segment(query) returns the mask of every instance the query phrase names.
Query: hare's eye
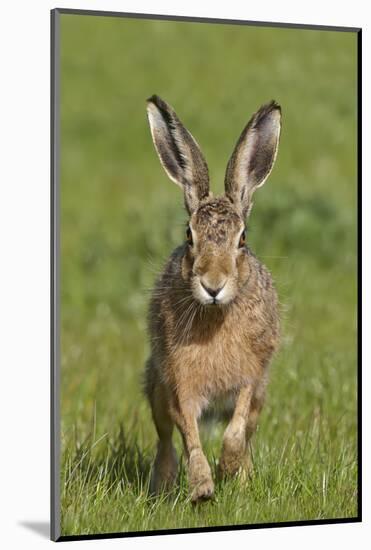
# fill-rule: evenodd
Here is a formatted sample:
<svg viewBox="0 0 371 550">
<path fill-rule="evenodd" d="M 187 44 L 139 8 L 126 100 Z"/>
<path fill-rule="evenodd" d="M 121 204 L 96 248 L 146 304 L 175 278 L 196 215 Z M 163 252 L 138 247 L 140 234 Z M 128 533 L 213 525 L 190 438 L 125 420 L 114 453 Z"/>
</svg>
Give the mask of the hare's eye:
<svg viewBox="0 0 371 550">
<path fill-rule="evenodd" d="M 240 248 L 244 246 L 245 246 L 246 238 L 246 231 L 244 230 L 241 234 L 240 236 L 239 245 L 238 244 L 239 248 Z"/>
<path fill-rule="evenodd" d="M 192 232 L 189 226 L 188 226 L 186 231 L 186 235 L 187 241 L 191 246 L 193 244 L 192 233 Z"/>
</svg>

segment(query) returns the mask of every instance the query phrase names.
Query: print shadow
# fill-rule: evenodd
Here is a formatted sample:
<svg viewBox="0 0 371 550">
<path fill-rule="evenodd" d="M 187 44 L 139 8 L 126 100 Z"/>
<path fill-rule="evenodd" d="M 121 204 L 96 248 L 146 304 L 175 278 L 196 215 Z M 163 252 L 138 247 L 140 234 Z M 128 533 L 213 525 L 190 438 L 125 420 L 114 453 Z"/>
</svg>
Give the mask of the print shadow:
<svg viewBox="0 0 371 550">
<path fill-rule="evenodd" d="M 34 521 L 22 521 L 18 522 L 19 525 L 28 529 L 34 532 L 43 538 L 49 539 L 50 537 L 50 523 L 45 521 L 46 522 Z"/>
</svg>

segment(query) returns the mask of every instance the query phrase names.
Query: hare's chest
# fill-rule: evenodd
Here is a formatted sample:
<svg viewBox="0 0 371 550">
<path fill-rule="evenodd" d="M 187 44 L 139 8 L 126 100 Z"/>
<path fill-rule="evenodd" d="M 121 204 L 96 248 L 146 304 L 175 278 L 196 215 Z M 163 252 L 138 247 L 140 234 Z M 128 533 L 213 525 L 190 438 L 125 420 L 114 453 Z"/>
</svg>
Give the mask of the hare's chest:
<svg viewBox="0 0 371 550">
<path fill-rule="evenodd" d="M 234 338 L 227 339 L 220 338 L 210 342 L 194 343 L 184 346 L 174 358 L 175 375 L 177 379 L 177 386 L 181 385 L 187 393 L 200 396 L 208 400 L 235 390 L 249 383 L 253 383 L 259 376 L 259 366 L 246 338 Z"/>
</svg>

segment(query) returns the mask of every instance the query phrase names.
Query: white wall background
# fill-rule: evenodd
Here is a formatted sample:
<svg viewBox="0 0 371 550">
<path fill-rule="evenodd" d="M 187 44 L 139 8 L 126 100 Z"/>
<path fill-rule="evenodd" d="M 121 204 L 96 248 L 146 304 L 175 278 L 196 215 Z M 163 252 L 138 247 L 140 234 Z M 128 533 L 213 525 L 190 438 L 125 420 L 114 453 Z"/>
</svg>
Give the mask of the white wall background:
<svg viewBox="0 0 371 550">
<path fill-rule="evenodd" d="M 227 2 L 163 0 L 150 1 L 100 0 L 61 1 L 57 4 L 46 0 L 8 2 L 1 5 L 0 34 L 0 141 L 0 323 L 1 327 L 0 360 L 0 545 L 4 548 L 39 548 L 54 544 L 48 540 L 49 496 L 49 81 L 50 8 L 61 7 L 255 20 L 267 21 L 363 27 L 364 89 L 364 145 L 363 207 L 364 215 L 364 282 L 371 279 L 369 243 L 370 239 L 370 131 L 371 92 L 370 85 L 370 18 L 365 1 L 313 0 L 304 3 L 290 0 L 246 2 L 231 0 Z M 324 548 L 329 545 L 339 550 L 351 547 L 367 548 L 366 537 L 371 538 L 370 519 L 370 441 L 369 433 L 370 403 L 367 390 L 371 384 L 366 362 L 370 355 L 370 322 L 371 296 L 370 287 L 365 284 L 363 307 L 365 313 L 364 328 L 364 454 L 364 524 L 290 528 L 222 533 L 184 535 L 98 541 L 71 542 L 70 546 L 95 548 L 124 546 L 128 548 L 169 548 L 175 543 L 180 550 L 188 546 L 229 545 L 301 549 Z"/>
</svg>

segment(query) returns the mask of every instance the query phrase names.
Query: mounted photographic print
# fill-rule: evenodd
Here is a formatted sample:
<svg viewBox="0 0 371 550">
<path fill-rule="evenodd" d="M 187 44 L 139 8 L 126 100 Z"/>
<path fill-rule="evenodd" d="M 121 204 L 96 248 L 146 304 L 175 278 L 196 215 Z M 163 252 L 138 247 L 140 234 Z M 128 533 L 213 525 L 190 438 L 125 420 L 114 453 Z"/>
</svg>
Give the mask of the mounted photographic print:
<svg viewBox="0 0 371 550">
<path fill-rule="evenodd" d="M 360 29 L 293 25 L 57 9 L 52 15 L 52 539 L 62 540 L 360 521 L 360 370 L 358 366 L 358 215 L 359 87 Z"/>
</svg>

